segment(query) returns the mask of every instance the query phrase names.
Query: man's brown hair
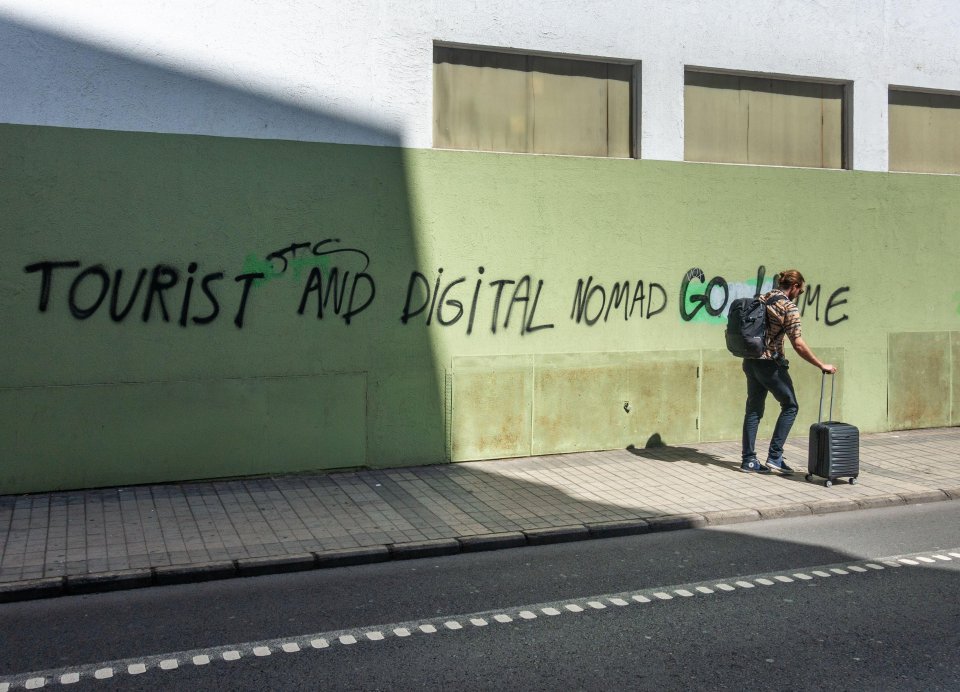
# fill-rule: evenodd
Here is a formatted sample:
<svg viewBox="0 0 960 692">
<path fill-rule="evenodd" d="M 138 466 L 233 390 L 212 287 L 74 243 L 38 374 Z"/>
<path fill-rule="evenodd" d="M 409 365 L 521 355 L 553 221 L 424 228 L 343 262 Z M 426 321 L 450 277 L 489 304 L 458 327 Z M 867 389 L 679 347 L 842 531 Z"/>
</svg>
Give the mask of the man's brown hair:
<svg viewBox="0 0 960 692">
<path fill-rule="evenodd" d="M 791 269 L 778 273 L 775 278 L 775 284 L 778 289 L 789 289 L 791 286 L 796 285 L 802 288 L 805 286 L 805 281 L 803 276 L 797 269 Z"/>
</svg>

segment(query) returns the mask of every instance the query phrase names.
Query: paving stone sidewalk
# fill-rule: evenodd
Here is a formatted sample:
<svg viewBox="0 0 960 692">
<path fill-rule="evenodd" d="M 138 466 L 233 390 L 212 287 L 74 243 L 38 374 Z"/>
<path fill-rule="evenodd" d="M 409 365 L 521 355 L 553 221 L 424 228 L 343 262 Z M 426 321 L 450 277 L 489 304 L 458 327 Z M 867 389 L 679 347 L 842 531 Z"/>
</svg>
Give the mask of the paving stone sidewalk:
<svg viewBox="0 0 960 692">
<path fill-rule="evenodd" d="M 806 441 L 799 435 L 789 443 L 785 455 L 799 471 L 792 476 L 738 473 L 739 444 L 730 442 L 557 455 L 408 468 L 155 485 L 0 497 L 0 602 L 58 595 L 289 571 L 682 528 L 960 498 L 960 427 L 862 435 L 860 477 L 854 486 L 841 480 L 828 489 L 821 480 L 805 482 Z"/>
</svg>

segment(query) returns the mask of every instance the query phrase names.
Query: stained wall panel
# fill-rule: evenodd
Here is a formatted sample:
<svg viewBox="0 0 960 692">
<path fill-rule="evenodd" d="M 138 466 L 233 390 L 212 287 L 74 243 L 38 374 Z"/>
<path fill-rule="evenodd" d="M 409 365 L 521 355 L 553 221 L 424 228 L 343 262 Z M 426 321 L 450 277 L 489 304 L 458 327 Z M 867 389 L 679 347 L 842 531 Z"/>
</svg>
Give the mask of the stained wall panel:
<svg viewBox="0 0 960 692">
<path fill-rule="evenodd" d="M 951 337 L 949 332 L 916 332 L 912 333 L 893 333 L 888 335 L 888 419 L 890 429 L 906 429 L 948 426 L 951 419 L 951 367 L 950 363 L 951 347 Z"/>
</svg>

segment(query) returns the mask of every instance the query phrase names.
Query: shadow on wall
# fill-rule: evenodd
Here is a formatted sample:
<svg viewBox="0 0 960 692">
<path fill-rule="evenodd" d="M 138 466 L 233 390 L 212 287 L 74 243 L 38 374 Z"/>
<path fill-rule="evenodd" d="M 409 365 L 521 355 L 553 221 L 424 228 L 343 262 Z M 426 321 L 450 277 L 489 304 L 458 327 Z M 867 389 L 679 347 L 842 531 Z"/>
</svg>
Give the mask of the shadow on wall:
<svg viewBox="0 0 960 692">
<path fill-rule="evenodd" d="M 0 435 L 8 443 L 0 473 L 0 493 L 9 493 L 350 467 L 432 463 L 445 458 L 443 403 L 427 328 L 401 325 L 404 291 L 420 260 L 399 133 L 147 63 L 10 22 L 0 20 L 0 91 L 8 95 L 0 109 L 0 124 L 0 241 L 5 268 L 0 297 L 6 327 L 0 337 Z M 282 141 L 273 138 L 351 140 L 389 146 L 365 146 Z M 246 138 L 208 137 L 178 132 L 241 135 Z M 117 130 L 159 130 L 166 135 Z"/>
<path fill-rule="evenodd" d="M 0 106 L 0 122 L 130 131 L 140 131 L 331 142 L 356 142 L 385 146 L 400 146 L 400 134 L 377 124 L 372 114 L 356 113 L 346 117 L 318 106 L 283 98 L 252 87 L 240 87 L 247 79 L 238 72 L 233 85 L 218 79 L 214 67 L 193 65 L 189 72 L 136 57 L 6 19 L 0 9 L 0 91 L 6 95 Z"/>
</svg>

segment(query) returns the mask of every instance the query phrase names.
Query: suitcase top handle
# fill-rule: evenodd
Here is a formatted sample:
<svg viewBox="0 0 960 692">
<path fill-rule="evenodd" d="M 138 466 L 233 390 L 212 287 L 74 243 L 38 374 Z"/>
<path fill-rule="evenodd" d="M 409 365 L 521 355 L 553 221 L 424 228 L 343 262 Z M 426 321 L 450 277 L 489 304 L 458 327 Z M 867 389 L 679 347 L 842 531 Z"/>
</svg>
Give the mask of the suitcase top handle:
<svg viewBox="0 0 960 692">
<path fill-rule="evenodd" d="M 818 423 L 822 422 L 822 412 L 824 395 L 826 372 L 822 371 L 820 402 L 818 414 Z M 835 373 L 831 373 L 831 389 L 829 413 L 828 421 L 833 421 L 832 412 L 834 397 Z"/>
</svg>

